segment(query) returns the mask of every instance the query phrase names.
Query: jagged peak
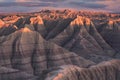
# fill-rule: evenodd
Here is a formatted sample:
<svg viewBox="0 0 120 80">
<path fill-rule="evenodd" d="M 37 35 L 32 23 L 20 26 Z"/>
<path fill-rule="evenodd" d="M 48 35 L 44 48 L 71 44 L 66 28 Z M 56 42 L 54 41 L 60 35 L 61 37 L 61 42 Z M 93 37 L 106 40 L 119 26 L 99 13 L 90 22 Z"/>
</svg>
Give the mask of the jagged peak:
<svg viewBox="0 0 120 80">
<path fill-rule="evenodd" d="M 109 20 L 107 23 L 107 24 L 106 28 L 110 30 L 119 30 L 119 26 L 116 21 L 112 20 Z"/>
<path fill-rule="evenodd" d="M 17 15 L 11 15 L 13 16 L 8 16 L 4 18 L 2 19 L 6 21 L 13 20 L 19 18 Z"/>
<path fill-rule="evenodd" d="M 82 27 L 83 23 L 82 18 L 81 16 L 77 16 L 77 18 L 73 20 L 70 24 L 72 26 L 77 25 L 81 25 Z"/>
<path fill-rule="evenodd" d="M 0 19 L 0 28 L 4 25 L 5 25 L 4 21 Z"/>
<path fill-rule="evenodd" d="M 25 27 L 33 31 L 34 31 L 34 28 L 32 24 L 25 24 Z"/>
<path fill-rule="evenodd" d="M 28 27 L 24 27 L 22 30 L 22 32 L 32 32 Z M 27 24 L 26 26 L 28 26 Z"/>
<path fill-rule="evenodd" d="M 114 21 L 110 20 L 108 23 L 109 25 L 113 25 Z"/>
<path fill-rule="evenodd" d="M 42 18 L 39 16 L 35 17 L 30 18 L 31 25 L 32 24 L 37 24 L 35 23 L 40 24 L 44 24 Z"/>
<path fill-rule="evenodd" d="M 86 25 L 89 25 L 93 22 L 88 18 L 84 18 L 84 21 Z"/>
<path fill-rule="evenodd" d="M 78 17 L 74 19 L 71 23 L 71 25 L 90 25 L 92 23 L 90 19 L 86 17 L 80 16 L 76 16 Z"/>
</svg>

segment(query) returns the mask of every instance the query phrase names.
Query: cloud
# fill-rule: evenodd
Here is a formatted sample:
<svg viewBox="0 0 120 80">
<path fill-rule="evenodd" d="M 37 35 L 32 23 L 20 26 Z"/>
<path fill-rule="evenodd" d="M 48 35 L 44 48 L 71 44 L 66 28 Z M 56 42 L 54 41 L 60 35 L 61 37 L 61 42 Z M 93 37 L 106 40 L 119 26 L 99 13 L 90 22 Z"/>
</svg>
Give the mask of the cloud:
<svg viewBox="0 0 120 80">
<path fill-rule="evenodd" d="M 6 7 L 12 9 L 9 7 L 20 7 L 17 9 L 15 9 L 19 11 L 19 9 L 22 10 L 22 8 L 26 7 L 25 9 L 29 8 L 29 7 L 33 8 L 31 7 L 36 7 L 40 8 L 42 7 L 46 7 L 50 8 L 48 7 L 59 8 L 71 8 L 81 10 L 81 9 L 94 10 L 99 11 L 101 10 L 113 12 L 117 12 L 119 11 L 120 13 L 119 7 L 120 9 L 120 0 L 0 0 L 0 12 L 1 10 L 4 11 L 1 9 L 5 9 L 1 7 Z"/>
<path fill-rule="evenodd" d="M 103 1 L 97 1 L 94 3 L 98 4 L 102 4 L 106 5 L 106 8 L 104 8 L 105 10 L 113 12 L 118 12 L 119 11 L 120 12 L 119 10 L 120 6 L 120 0 L 107 0 Z"/>
<path fill-rule="evenodd" d="M 26 0 L 14 0 L 17 2 L 26 2 Z"/>
<path fill-rule="evenodd" d="M 4 2 L 1 2 L 0 5 L 0 7 L 8 7 L 15 6 L 28 7 L 45 7 L 49 6 L 52 7 L 56 7 L 57 5 L 53 3 L 48 3 L 38 2 L 40 3 L 36 2 L 38 3 L 34 2 L 6 2 L 8 3 Z"/>
<path fill-rule="evenodd" d="M 40 0 L 38 1 L 49 2 L 63 2 L 67 0 Z"/>
<path fill-rule="evenodd" d="M 79 7 L 91 8 L 95 9 L 100 8 L 105 8 L 107 6 L 103 4 L 98 4 L 92 3 L 88 2 L 90 3 L 82 2 L 70 2 L 70 5 L 73 5 Z"/>
<path fill-rule="evenodd" d="M 38 0 L 16 0 L 13 2 L 41 2 Z"/>
<path fill-rule="evenodd" d="M 83 0 L 86 1 L 119 1 L 117 0 Z"/>
<path fill-rule="evenodd" d="M 97 11 L 100 10 L 111 12 L 118 12 L 119 11 L 120 12 L 119 10 L 120 6 L 120 0 L 80 0 L 82 1 L 78 0 L 73 0 L 75 1 L 71 0 L 67 2 L 69 3 L 68 4 L 74 7 L 79 9 L 84 8 L 86 8 L 90 10 L 93 9 Z"/>
</svg>

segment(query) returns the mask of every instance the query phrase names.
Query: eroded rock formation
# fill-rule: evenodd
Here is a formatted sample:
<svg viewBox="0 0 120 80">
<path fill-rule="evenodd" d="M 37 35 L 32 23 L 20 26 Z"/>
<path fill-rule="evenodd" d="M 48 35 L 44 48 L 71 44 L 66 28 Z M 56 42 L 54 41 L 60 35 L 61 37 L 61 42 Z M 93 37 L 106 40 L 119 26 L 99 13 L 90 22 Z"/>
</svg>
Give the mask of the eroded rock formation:
<svg viewBox="0 0 120 80">
<path fill-rule="evenodd" d="M 47 75 L 45 80 L 119 80 L 120 76 L 118 75 L 120 75 L 120 71 L 119 66 L 120 66 L 120 62 L 116 60 L 111 60 L 113 61 L 105 62 L 101 63 L 95 66 L 92 66 L 88 68 L 82 68 L 72 65 L 61 66 L 58 68 L 54 69 L 50 71 L 49 72 Z"/>
<path fill-rule="evenodd" d="M 120 22 L 118 14 L 115 14 L 118 16 L 109 16 L 112 14 L 106 13 L 102 13 L 80 12 L 76 12 L 68 10 L 58 11 L 60 10 L 52 11 L 46 11 L 42 11 L 37 13 L 33 13 L 26 15 L 27 14 L 22 14 L 11 16 L 1 16 L 0 23 L 0 80 L 119 80 L 120 78 L 120 59 L 120 48 L 120 37 L 119 33 L 120 29 Z"/>
</svg>

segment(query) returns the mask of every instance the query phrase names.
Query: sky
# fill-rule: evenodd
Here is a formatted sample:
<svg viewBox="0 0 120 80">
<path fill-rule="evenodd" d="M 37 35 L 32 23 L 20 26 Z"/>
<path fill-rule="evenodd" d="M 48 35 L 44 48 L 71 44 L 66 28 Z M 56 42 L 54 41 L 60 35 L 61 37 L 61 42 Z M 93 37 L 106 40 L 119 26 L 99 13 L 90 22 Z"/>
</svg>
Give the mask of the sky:
<svg viewBox="0 0 120 80">
<path fill-rule="evenodd" d="M 120 0 L 0 0 L 0 13 L 15 12 L 31 12 L 40 11 L 42 9 L 69 9 L 82 10 L 97 11 L 113 12 L 117 13 L 115 12 L 120 12 Z"/>
</svg>

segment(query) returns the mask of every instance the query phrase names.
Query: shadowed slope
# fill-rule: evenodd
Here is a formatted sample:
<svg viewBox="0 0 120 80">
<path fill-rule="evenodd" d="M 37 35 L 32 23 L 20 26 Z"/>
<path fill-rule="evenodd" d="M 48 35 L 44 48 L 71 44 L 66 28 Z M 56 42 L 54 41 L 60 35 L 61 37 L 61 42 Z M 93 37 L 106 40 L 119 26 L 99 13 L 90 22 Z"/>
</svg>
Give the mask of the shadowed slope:
<svg viewBox="0 0 120 80">
<path fill-rule="evenodd" d="M 119 80 L 120 76 L 120 71 L 119 67 L 120 65 L 120 61 L 118 60 L 119 61 L 115 60 L 111 60 L 113 61 L 105 62 L 101 63 L 95 66 L 91 66 L 90 68 L 82 68 L 75 66 L 71 65 L 67 66 L 62 66 L 56 69 L 53 69 L 53 71 L 49 72 L 47 78 L 44 80 Z"/>
<path fill-rule="evenodd" d="M 87 57 L 89 55 L 93 55 L 95 54 L 97 58 L 97 55 L 112 56 L 114 55 L 114 51 L 104 40 L 97 31 L 92 22 L 87 18 L 82 17 L 78 16 L 77 18 L 70 23 L 70 25 L 61 32 L 54 38 L 51 38 L 50 41 L 54 42 L 59 45 L 69 50 L 77 53 L 82 56 Z M 54 33 L 58 32 L 56 31 L 52 32 Z M 104 57 L 102 60 L 101 58 L 101 61 L 105 59 Z M 102 56 L 101 57 L 102 59 Z"/>
<path fill-rule="evenodd" d="M 120 22 L 118 21 L 119 22 L 115 21 L 107 21 L 109 22 L 105 24 L 107 25 L 103 26 L 105 27 L 101 29 L 103 30 L 100 32 L 101 34 L 108 44 L 112 46 L 117 52 L 120 52 L 120 37 L 119 39 L 120 33 Z"/>
<path fill-rule="evenodd" d="M 83 67 L 86 67 L 90 65 L 93 65 L 94 63 L 79 56 L 74 53 L 68 51 L 52 43 L 46 41 L 42 38 L 40 34 L 36 32 L 29 29 L 30 28 L 25 27 L 20 30 L 15 32 L 8 36 L 4 36 L 0 38 L 1 45 L 0 46 L 0 53 L 3 53 L 1 54 L 0 55 L 0 65 L 4 67 L 7 67 L 13 69 L 17 69 L 21 71 L 25 71 L 27 73 L 38 76 L 42 74 L 43 71 L 52 68 L 57 67 L 63 65 L 69 64 L 76 65 Z M 2 80 L 8 80 L 5 77 L 8 77 L 6 76 L 2 78 Z M 4 72 L 4 74 L 10 75 L 6 73 L 8 72 Z"/>
</svg>

